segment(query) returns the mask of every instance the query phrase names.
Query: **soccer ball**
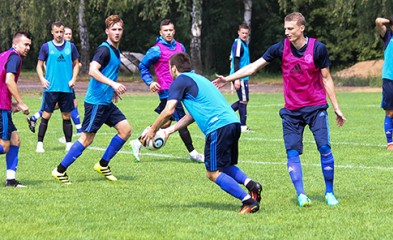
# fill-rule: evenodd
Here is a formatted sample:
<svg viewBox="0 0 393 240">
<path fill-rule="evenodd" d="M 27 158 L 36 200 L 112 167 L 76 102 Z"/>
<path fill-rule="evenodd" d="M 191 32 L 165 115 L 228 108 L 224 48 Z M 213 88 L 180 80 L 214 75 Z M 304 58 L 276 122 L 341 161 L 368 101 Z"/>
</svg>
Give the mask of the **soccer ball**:
<svg viewBox="0 0 393 240">
<path fill-rule="evenodd" d="M 162 129 L 158 129 L 153 139 L 151 139 L 148 141 L 144 143 L 142 143 L 144 147 L 145 147 L 150 150 L 157 150 L 161 148 L 165 145 L 166 141 L 165 134 L 163 130 Z M 151 127 L 147 127 L 143 132 L 142 135 L 143 137 L 149 129 Z"/>
</svg>

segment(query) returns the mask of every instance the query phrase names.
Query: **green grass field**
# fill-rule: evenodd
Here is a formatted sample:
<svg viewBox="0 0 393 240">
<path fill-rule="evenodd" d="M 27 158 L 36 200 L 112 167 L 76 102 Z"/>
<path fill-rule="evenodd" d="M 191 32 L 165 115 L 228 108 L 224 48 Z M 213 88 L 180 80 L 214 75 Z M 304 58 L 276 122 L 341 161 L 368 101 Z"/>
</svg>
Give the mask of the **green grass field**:
<svg viewBox="0 0 393 240">
<path fill-rule="evenodd" d="M 383 125 L 383 112 L 379 107 L 381 93 L 339 93 L 338 97 L 347 122 L 342 128 L 335 127 L 333 110 L 329 108 L 332 147 L 336 162 L 335 181 L 335 193 L 341 204 L 337 207 L 328 207 L 324 201 L 324 186 L 319 157 L 310 131 L 306 129 L 304 137 L 304 152 L 302 159 L 305 189 L 312 202 L 310 209 L 297 207 L 296 195 L 286 169 L 286 157 L 283 145 L 281 123 L 278 111 L 283 105 L 282 94 L 252 94 L 248 110 L 248 124 L 255 132 L 243 134 L 240 140 L 239 166 L 252 178 L 262 183 L 264 188 L 261 210 L 255 214 L 244 216 L 239 214 L 240 201 L 231 197 L 206 178 L 204 165 L 190 162 L 188 154 L 178 135 L 174 134 L 163 149 L 154 152 L 143 150 L 141 163 L 134 162 L 128 143 L 111 162 L 112 171 L 119 181 L 110 183 L 92 169 L 101 156 L 116 130 L 105 127 L 100 130 L 93 145 L 67 170 L 73 185 L 63 185 L 52 179 L 51 172 L 58 164 L 64 155 L 60 114 L 56 112 L 50 122 L 44 144 L 46 152 L 42 154 L 35 153 L 36 135 L 29 132 L 24 116 L 19 113 L 14 115 L 14 121 L 18 127 L 22 142 L 17 178 L 29 188 L 23 189 L 0 188 L 0 239 L 392 239 L 393 207 L 391 182 L 393 170 L 393 152 L 386 152 Z M 154 94 L 124 97 L 122 102 L 118 104 L 133 126 L 133 138 L 137 137 L 145 127 L 151 124 L 157 116 L 153 111 L 158 101 Z M 204 137 L 195 124 L 190 127 L 196 149 L 202 152 L 204 144 Z M 33 111 L 40 107 L 41 97 L 31 96 L 24 99 Z M 5 156 L 1 157 L 0 168 L 5 169 Z M 79 96 L 80 112 L 83 117 L 82 96 Z M 236 95 L 226 95 L 229 102 L 234 102 Z M 5 170 L 0 175 L 0 179 L 5 179 Z"/>
</svg>

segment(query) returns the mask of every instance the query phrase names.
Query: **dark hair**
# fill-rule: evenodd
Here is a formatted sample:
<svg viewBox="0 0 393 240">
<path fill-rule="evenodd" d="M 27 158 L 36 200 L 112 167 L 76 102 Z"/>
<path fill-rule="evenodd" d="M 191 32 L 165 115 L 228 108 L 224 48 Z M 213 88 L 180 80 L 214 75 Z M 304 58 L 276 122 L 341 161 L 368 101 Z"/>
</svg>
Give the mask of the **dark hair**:
<svg viewBox="0 0 393 240">
<path fill-rule="evenodd" d="M 57 27 L 65 26 L 64 23 L 60 22 L 53 22 L 51 26 L 51 30 L 52 29 L 56 26 Z"/>
<path fill-rule="evenodd" d="M 170 66 L 176 66 L 177 69 L 180 73 L 185 72 L 189 72 L 192 70 L 191 67 L 191 61 L 190 57 L 187 53 L 181 52 L 180 52 L 171 56 L 169 62 Z"/>
<path fill-rule="evenodd" d="M 304 25 L 304 26 L 306 25 L 306 21 L 304 16 L 299 12 L 295 12 L 288 14 L 284 19 L 284 21 L 296 21 L 298 26 Z"/>
<path fill-rule="evenodd" d="M 174 23 L 169 19 L 165 19 L 161 21 L 160 24 L 160 29 L 162 26 L 166 26 L 171 24 L 174 25 Z"/>
<path fill-rule="evenodd" d="M 250 27 L 246 24 L 248 23 L 243 22 L 243 23 L 239 25 L 238 29 L 240 30 L 241 29 L 248 29 L 249 31 Z"/>
<path fill-rule="evenodd" d="M 31 34 L 27 32 L 20 31 L 16 33 L 15 32 L 13 39 L 16 39 L 21 37 L 24 36 L 29 39 L 31 39 Z"/>
<path fill-rule="evenodd" d="M 393 26 L 393 14 L 391 17 L 390 15 L 389 21 L 389 25 L 392 26 Z"/>
</svg>

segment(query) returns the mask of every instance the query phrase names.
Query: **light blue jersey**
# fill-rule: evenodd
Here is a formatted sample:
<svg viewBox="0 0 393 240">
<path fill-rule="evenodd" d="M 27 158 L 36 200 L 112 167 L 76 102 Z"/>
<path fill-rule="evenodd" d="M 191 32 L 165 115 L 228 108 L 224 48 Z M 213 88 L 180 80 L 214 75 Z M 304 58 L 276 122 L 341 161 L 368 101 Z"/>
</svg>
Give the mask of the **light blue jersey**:
<svg viewBox="0 0 393 240">
<path fill-rule="evenodd" d="M 382 70 L 382 79 L 393 80 L 393 38 L 390 34 L 390 39 L 389 39 L 384 52 L 384 62 Z M 389 32 L 385 33 L 388 34 L 388 33 Z"/>
<path fill-rule="evenodd" d="M 250 64 L 250 57 L 248 44 L 243 41 L 239 38 L 236 38 L 232 46 L 231 53 L 231 62 L 230 75 L 237 71 L 238 69 L 235 69 L 235 58 L 240 58 L 239 67 L 239 69 L 240 69 Z M 245 81 L 249 80 L 249 76 L 242 78 L 240 79 L 244 81 Z"/>
<path fill-rule="evenodd" d="M 65 41 L 65 47 L 61 50 L 57 49 L 53 42 L 47 42 L 48 46 L 48 56 L 46 60 L 46 72 L 45 77 L 49 82 L 49 88 L 44 90 L 46 92 L 62 92 L 71 93 L 72 89 L 69 85 L 69 81 L 71 81 L 73 74 L 73 68 L 72 53 L 71 44 L 69 41 Z"/>
<path fill-rule="evenodd" d="M 102 83 L 91 77 L 86 96 L 84 101 L 91 104 L 98 104 L 107 105 L 111 104 L 114 92 L 114 89 L 110 86 L 106 84 Z M 110 59 L 107 65 L 101 70 L 100 70 L 103 75 L 112 80 L 116 82 L 118 78 L 118 75 L 121 63 L 119 58 L 114 51 L 107 42 L 103 42 L 99 47 L 103 46 L 108 48 L 110 53 Z M 118 56 L 120 53 L 118 49 Z"/>
<path fill-rule="evenodd" d="M 192 116 L 198 125 L 202 132 L 206 135 L 222 127 L 232 123 L 240 123 L 240 122 L 235 113 L 229 105 L 224 97 L 214 85 L 206 78 L 193 72 L 186 72 L 179 75 L 172 84 L 169 91 L 170 95 L 169 99 L 176 98 L 180 98 L 175 96 L 179 89 L 185 89 L 184 94 L 185 94 L 182 98 L 183 103 L 187 110 Z M 189 83 L 190 79 L 196 83 L 197 90 L 184 87 Z"/>
</svg>

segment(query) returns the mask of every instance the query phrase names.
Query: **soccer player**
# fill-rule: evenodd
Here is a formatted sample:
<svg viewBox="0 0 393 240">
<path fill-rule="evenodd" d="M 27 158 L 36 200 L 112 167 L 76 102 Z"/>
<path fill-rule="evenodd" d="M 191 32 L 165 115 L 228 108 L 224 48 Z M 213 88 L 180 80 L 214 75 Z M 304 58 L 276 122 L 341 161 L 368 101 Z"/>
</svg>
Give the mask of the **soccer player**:
<svg viewBox="0 0 393 240">
<path fill-rule="evenodd" d="M 120 57 L 119 44 L 123 34 L 123 21 L 116 15 L 111 15 L 105 19 L 107 40 L 100 45 L 97 49 L 90 64 L 89 76 L 91 76 L 90 81 L 84 102 L 85 110 L 84 119 L 82 125 L 83 131 L 80 137 L 72 146 L 61 162 L 52 172 L 52 176 L 57 180 L 65 184 L 71 183 L 66 172 L 67 168 L 74 162 L 93 141 L 96 134 L 103 124 L 113 127 L 117 130 L 117 134 L 113 137 L 101 159 L 94 167 L 94 170 L 103 175 L 107 180 L 116 181 L 117 179 L 112 173 L 109 164 L 110 161 L 121 148 L 131 135 L 131 127 L 125 116 L 113 102 L 117 102 L 121 95 L 126 92 L 126 87 L 122 84 L 117 82 L 121 62 Z"/>
<path fill-rule="evenodd" d="M 19 158 L 20 139 L 16 128 L 12 120 L 12 111 L 21 111 L 28 116 L 29 112 L 29 108 L 23 101 L 18 90 L 17 83 L 22 66 L 22 57 L 26 57 L 30 49 L 31 43 L 31 36 L 27 33 L 19 32 L 14 35 L 12 43 L 12 48 L 0 54 L 0 113 L 0 154 L 6 154 L 6 187 L 27 187 L 16 180 L 16 174 Z M 12 104 L 12 96 L 15 100 L 16 104 Z"/>
<path fill-rule="evenodd" d="M 215 183 L 232 196 L 241 200 L 243 204 L 239 213 L 245 214 L 258 212 L 260 205 L 262 187 L 259 183 L 252 180 L 243 172 L 236 165 L 238 161 L 238 143 L 241 133 L 240 123 L 235 113 L 231 108 L 224 97 L 212 83 L 206 78 L 191 71 L 191 60 L 187 53 L 177 53 L 172 55 L 169 62 L 170 66 L 170 73 L 174 80 L 169 89 L 168 94 L 168 100 L 164 109 L 155 121 L 142 139 L 145 141 L 153 138 L 158 129 L 164 127 L 166 123 L 174 113 L 179 102 L 183 102 L 188 112 L 188 113 L 175 124 L 165 130 L 168 136 L 174 132 L 187 126 L 195 121 L 201 130 L 206 136 L 205 148 L 204 152 L 205 156 L 205 164 L 208 178 Z M 239 184 L 245 185 L 249 192 L 248 194 Z"/>
<path fill-rule="evenodd" d="M 305 25 L 305 17 L 297 11 L 286 16 L 284 20 L 284 25 L 286 38 L 270 47 L 262 57 L 249 65 L 226 77 L 220 75 L 213 83 L 218 87 L 222 87 L 228 82 L 253 74 L 264 67 L 276 58 L 280 58 L 282 62 L 283 85 L 285 105 L 279 112 L 282 120 L 284 142 L 287 155 L 287 166 L 289 174 L 297 193 L 299 207 L 309 206 L 311 202 L 304 192 L 302 169 L 300 159 L 303 149 L 302 137 L 305 126 L 308 125 L 314 136 L 320 157 L 325 184 L 325 201 L 331 207 L 339 204 L 334 194 L 333 188 L 334 172 L 334 160 L 330 143 L 330 132 L 328 122 L 326 94 L 328 95 L 336 115 L 336 122 L 338 126 L 342 126 L 346 120 L 340 108 L 336 97 L 334 85 L 329 69 L 330 63 L 326 47 L 323 43 L 304 35 Z"/>
<path fill-rule="evenodd" d="M 248 43 L 247 43 L 250 31 L 249 27 L 246 23 L 242 23 L 238 29 L 238 38 L 236 38 L 232 45 L 231 54 L 231 63 L 230 74 L 232 74 L 241 68 L 249 64 L 250 62 L 250 57 Z M 241 124 L 241 132 L 251 132 L 246 123 L 247 119 L 247 106 L 249 99 L 249 86 L 248 84 L 249 76 L 245 77 L 234 81 L 234 87 L 236 90 L 239 100 L 233 103 L 231 106 L 234 111 L 239 111 L 240 120 Z"/>
<path fill-rule="evenodd" d="M 71 112 L 71 117 L 75 125 L 78 134 L 82 132 L 82 128 L 79 114 L 78 109 L 78 103 L 76 99 L 75 92 L 74 88 L 72 88 L 73 97 L 74 101 L 74 108 Z M 41 107 L 41 109 L 31 116 L 28 116 L 27 119 L 29 129 L 34 133 L 35 133 L 35 128 L 36 122 L 42 115 L 44 105 L 44 101 L 45 97 L 43 97 L 43 101 Z M 69 41 L 73 40 L 72 39 L 72 32 L 71 28 L 65 26 L 64 31 L 64 40 Z M 81 67 L 81 63 L 79 63 L 79 67 Z M 55 110 L 57 106 L 56 105 Z"/>
<path fill-rule="evenodd" d="M 43 44 L 40 50 L 36 70 L 39 78 L 44 89 L 43 102 L 44 103 L 42 117 L 39 127 L 38 136 L 38 141 L 36 151 L 40 153 L 44 152 L 43 142 L 48 125 L 48 124 L 57 103 L 61 112 L 63 121 L 63 130 L 66 142 L 66 151 L 68 151 L 72 144 L 72 126 L 70 118 L 70 112 L 74 109 L 73 96 L 72 90 L 73 90 L 79 70 L 79 52 L 73 43 L 64 40 L 64 24 L 60 22 L 53 22 L 51 28 L 51 32 L 53 36 L 53 40 Z M 45 67 L 45 77 L 44 74 L 44 65 Z"/>
<path fill-rule="evenodd" d="M 387 143 L 387 150 L 393 151 L 393 142 L 392 138 L 393 130 L 393 37 L 393 16 L 391 16 L 390 19 L 382 18 L 377 18 L 375 21 L 376 25 L 376 29 L 381 38 L 384 42 L 385 46 L 384 57 L 384 62 L 382 72 L 382 78 L 383 82 L 382 91 L 382 99 L 381 106 L 385 111 L 384 127 Z"/>
<path fill-rule="evenodd" d="M 174 39 L 175 31 L 174 25 L 168 18 L 160 22 L 160 36 L 156 40 L 156 44 L 147 51 L 139 66 L 140 73 L 143 80 L 152 92 L 157 92 L 160 100 L 160 102 L 155 111 L 159 114 L 163 111 L 168 97 L 168 90 L 173 80 L 170 74 L 168 65 L 170 57 L 174 54 L 180 52 L 185 52 L 185 47 Z M 191 160 L 199 163 L 204 162 L 204 156 L 198 153 L 193 145 L 191 136 L 187 127 L 183 129 L 179 130 L 179 134 L 188 151 Z M 168 121 L 165 126 L 170 126 L 172 121 L 177 121 L 182 118 L 185 114 L 183 107 L 180 102 L 179 102 L 173 115 Z M 142 145 L 138 138 L 130 142 L 135 160 L 140 161 L 140 153 Z M 157 78 L 157 82 L 153 81 L 149 68 L 153 65 Z"/>
</svg>

